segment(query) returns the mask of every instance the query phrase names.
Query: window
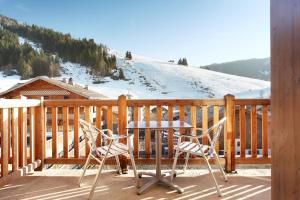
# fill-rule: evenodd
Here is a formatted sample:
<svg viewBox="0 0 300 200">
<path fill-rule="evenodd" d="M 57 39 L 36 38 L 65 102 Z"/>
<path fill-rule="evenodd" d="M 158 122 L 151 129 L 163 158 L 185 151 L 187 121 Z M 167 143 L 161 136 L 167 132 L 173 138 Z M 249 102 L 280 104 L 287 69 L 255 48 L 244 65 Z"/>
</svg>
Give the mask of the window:
<svg viewBox="0 0 300 200">
<path fill-rule="evenodd" d="M 65 95 L 64 98 L 64 99 L 68 99 L 69 97 Z"/>
</svg>

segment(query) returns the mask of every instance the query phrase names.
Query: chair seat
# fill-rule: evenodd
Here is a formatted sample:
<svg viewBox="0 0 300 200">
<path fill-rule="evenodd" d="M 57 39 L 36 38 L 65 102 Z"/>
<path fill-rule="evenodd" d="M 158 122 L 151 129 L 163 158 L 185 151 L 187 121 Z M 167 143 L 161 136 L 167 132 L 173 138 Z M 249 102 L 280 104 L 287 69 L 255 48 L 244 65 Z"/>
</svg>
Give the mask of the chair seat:
<svg viewBox="0 0 300 200">
<path fill-rule="evenodd" d="M 128 146 L 122 143 L 113 143 L 111 146 L 109 151 L 107 155 L 107 158 L 112 157 L 118 156 L 119 155 L 123 155 L 128 156 Z M 100 154 L 101 156 L 105 156 L 109 147 L 110 146 L 102 146 L 97 148 L 97 152 L 93 151 L 92 153 L 94 156 L 98 156 Z M 98 155 L 97 153 L 98 151 Z"/>
<path fill-rule="evenodd" d="M 207 155 L 209 150 L 210 146 L 206 145 L 202 145 L 202 143 L 199 147 L 199 144 L 193 142 L 185 141 L 183 142 L 181 142 L 179 146 L 179 151 L 181 152 L 185 152 L 198 155 L 201 156 L 203 155 L 204 152 L 204 155 Z M 202 153 L 201 151 L 202 149 Z"/>
</svg>

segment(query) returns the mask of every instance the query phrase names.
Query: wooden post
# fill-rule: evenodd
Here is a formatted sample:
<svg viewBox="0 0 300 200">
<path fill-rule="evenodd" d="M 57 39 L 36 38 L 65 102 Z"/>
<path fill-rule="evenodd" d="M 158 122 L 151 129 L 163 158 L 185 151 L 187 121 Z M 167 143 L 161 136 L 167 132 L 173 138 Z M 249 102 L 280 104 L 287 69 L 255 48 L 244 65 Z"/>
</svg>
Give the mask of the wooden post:
<svg viewBox="0 0 300 200">
<path fill-rule="evenodd" d="M 0 117 L 1 127 L 0 131 L 1 135 L 1 177 L 8 175 L 8 163 L 9 157 L 8 157 L 9 139 L 9 132 L 8 128 L 9 124 L 8 119 L 8 110 L 9 109 L 5 108 L 3 109 L 2 110 L 2 116 Z"/>
<path fill-rule="evenodd" d="M 127 124 L 127 105 L 126 96 L 124 95 L 122 95 L 118 97 L 118 127 L 119 135 L 127 135 L 127 128 L 126 130 Z M 122 173 L 127 173 L 127 159 L 125 156 L 121 156 L 120 159 L 120 164 L 122 169 Z M 127 141 L 124 139 L 119 142 L 126 144 Z"/>
<path fill-rule="evenodd" d="M 234 96 L 229 94 L 228 94 L 224 97 L 225 101 L 226 117 L 227 118 L 226 123 L 226 140 L 225 163 L 225 168 L 226 172 L 231 172 L 235 170 L 235 136 L 233 124 L 234 124 L 234 114 L 235 110 Z"/>
<path fill-rule="evenodd" d="M 63 156 L 64 158 L 68 158 L 69 150 L 69 138 L 68 123 L 69 125 L 68 121 L 68 117 L 69 119 L 68 114 L 69 110 L 67 106 L 66 108 L 65 105 L 62 109 L 63 121 Z"/>
<path fill-rule="evenodd" d="M 45 153 L 45 115 L 44 102 L 43 104 L 44 99 L 42 97 L 41 100 L 41 104 L 35 108 L 35 158 L 39 160 L 41 160 L 41 165 L 36 169 L 40 171 L 43 170 L 44 165 Z"/>
<path fill-rule="evenodd" d="M 18 135 L 19 141 L 19 166 L 22 167 L 26 166 L 27 162 L 27 108 L 21 108 L 23 107 L 19 108 L 18 113 L 19 118 L 18 119 L 18 131 L 19 137 Z"/>
<path fill-rule="evenodd" d="M 18 108 L 12 108 L 12 122 L 11 126 L 12 144 L 12 170 L 13 172 L 17 170 L 19 165 L 18 156 Z"/>
<path fill-rule="evenodd" d="M 272 160 L 272 169 L 271 196 L 273 200 L 285 199 L 289 199 L 293 200 L 300 199 L 300 122 L 300 51 L 300 0 L 271 0 L 271 77 L 271 108 L 272 112 L 271 119 Z"/>
</svg>

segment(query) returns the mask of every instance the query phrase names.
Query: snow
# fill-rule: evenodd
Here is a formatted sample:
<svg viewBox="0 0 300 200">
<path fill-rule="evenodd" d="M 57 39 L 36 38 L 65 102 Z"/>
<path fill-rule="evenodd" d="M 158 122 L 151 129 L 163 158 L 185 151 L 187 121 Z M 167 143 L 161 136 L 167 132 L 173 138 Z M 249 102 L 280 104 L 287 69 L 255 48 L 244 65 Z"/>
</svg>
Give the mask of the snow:
<svg viewBox="0 0 300 200">
<path fill-rule="evenodd" d="M 172 63 L 157 60 L 133 54 L 133 60 L 129 61 L 123 59 L 123 53 L 113 52 L 117 57 L 118 67 L 123 69 L 125 76 L 127 80 L 113 80 L 108 77 L 100 79 L 106 83 L 97 84 L 93 84 L 94 77 L 89 74 L 85 67 L 70 62 L 62 63 L 63 73 L 59 79 L 73 77 L 74 82 L 84 85 L 88 85 L 91 89 L 99 92 L 111 98 L 116 98 L 122 94 L 129 94 L 136 98 L 221 98 L 228 93 L 239 96 L 242 98 L 254 98 L 269 97 L 270 82 L 220 73 L 191 66 L 183 66 Z"/>
<path fill-rule="evenodd" d="M 20 76 L 16 75 L 10 76 L 6 76 L 2 73 L 4 72 L 0 72 L 0 93 L 10 88 L 16 84 L 20 82 L 23 82 L 21 81 L 20 80 Z"/>
<path fill-rule="evenodd" d="M 25 43 L 26 41 L 30 46 L 31 44 L 31 46 L 33 49 L 38 51 L 39 53 L 42 49 L 39 44 L 37 44 L 31 41 L 19 36 L 19 44 L 21 44 L 21 45 Z"/>
<path fill-rule="evenodd" d="M 125 53 L 111 50 L 108 52 L 117 56 L 117 67 L 123 69 L 125 76 L 127 80 L 113 80 L 109 77 L 101 78 L 90 75 L 89 71 L 86 67 L 79 64 L 68 62 L 61 62 L 61 76 L 56 78 L 60 80 L 72 77 L 75 83 L 82 85 L 88 85 L 90 89 L 98 92 L 110 98 L 116 98 L 120 95 L 125 94 L 129 94 L 134 98 L 156 98 L 222 98 L 227 94 L 232 94 L 240 98 L 270 98 L 270 82 L 216 72 L 192 66 L 184 66 L 164 61 L 133 54 L 133 59 L 129 61 L 124 59 Z M 1 72 L 0 81 L 1 79 L 0 91 L 4 91 L 15 84 L 19 82 L 20 76 L 4 77 Z M 39 49 L 38 45 L 28 41 L 34 47 Z M 102 83 L 94 84 L 94 80 L 101 80 Z M 20 38 L 20 43 L 25 42 L 24 38 Z"/>
</svg>

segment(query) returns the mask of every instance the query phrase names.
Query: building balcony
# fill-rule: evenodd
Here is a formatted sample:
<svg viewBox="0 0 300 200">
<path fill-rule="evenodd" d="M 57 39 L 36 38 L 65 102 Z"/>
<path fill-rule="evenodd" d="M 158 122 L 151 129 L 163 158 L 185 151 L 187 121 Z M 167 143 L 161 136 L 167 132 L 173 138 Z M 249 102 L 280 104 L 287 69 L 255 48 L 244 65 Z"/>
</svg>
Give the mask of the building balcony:
<svg viewBox="0 0 300 200">
<path fill-rule="evenodd" d="M 154 119 L 158 121 L 166 120 L 173 121 L 175 115 L 181 121 L 185 121 L 193 127 L 201 127 L 205 129 L 216 123 L 225 115 L 228 119 L 216 147 L 217 152 L 226 171 L 230 174 L 228 182 L 219 181 L 225 199 L 266 199 L 270 198 L 270 165 L 271 159 L 269 139 L 270 135 L 269 125 L 270 121 L 270 99 L 236 99 L 230 94 L 221 99 L 132 99 L 128 100 L 124 98 L 100 100 L 21 100 L 0 100 L 1 132 L 1 162 L 0 199 L 78 199 L 87 198 L 95 172 L 93 168 L 89 170 L 89 174 L 84 181 L 84 186 L 79 188 L 76 184 L 83 165 L 89 152 L 78 124 L 80 118 L 93 122 L 97 128 L 109 128 L 119 135 L 133 134 L 134 155 L 138 170 L 146 169 L 151 171 L 155 162 L 154 137 L 151 130 L 127 130 L 126 126 L 129 121 L 143 120 L 147 122 Z M 128 198 L 133 199 L 213 199 L 218 198 L 214 190 L 212 181 L 206 169 L 203 169 L 204 164 L 202 159 L 192 157 L 189 162 L 190 168 L 185 175 L 179 175 L 174 182 L 185 189 L 184 193 L 180 194 L 162 187 L 154 188 L 140 196 L 136 195 L 135 184 L 131 169 L 128 174 L 118 175 L 112 169 L 115 164 L 113 160 L 108 160 L 108 165 L 102 178 L 97 186 L 95 198 L 120 199 Z M 169 170 L 173 161 L 175 141 L 173 135 L 176 130 L 182 135 L 186 131 L 169 129 L 165 131 L 169 134 L 163 138 L 163 155 L 162 162 L 164 170 Z M 73 108 L 72 119 L 72 129 L 70 129 L 68 113 L 69 108 Z M 86 107 L 96 107 L 95 121 Z M 51 116 L 51 133 L 47 133 L 46 129 Z M 57 116 L 57 108 L 62 108 L 62 117 Z M 58 127 L 58 117 L 62 121 L 62 131 Z M 201 143 L 209 143 L 204 138 Z M 184 159 L 180 158 L 179 163 L 183 163 Z M 79 113 L 80 109 L 88 112 Z"/>
</svg>

